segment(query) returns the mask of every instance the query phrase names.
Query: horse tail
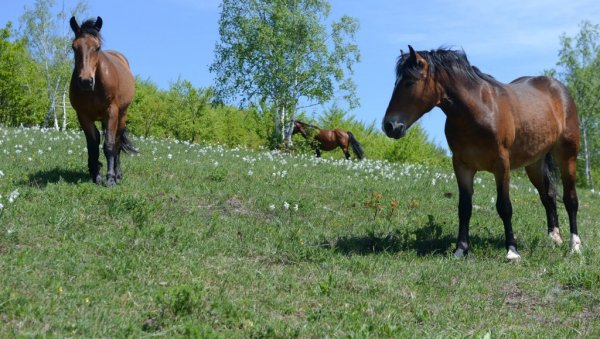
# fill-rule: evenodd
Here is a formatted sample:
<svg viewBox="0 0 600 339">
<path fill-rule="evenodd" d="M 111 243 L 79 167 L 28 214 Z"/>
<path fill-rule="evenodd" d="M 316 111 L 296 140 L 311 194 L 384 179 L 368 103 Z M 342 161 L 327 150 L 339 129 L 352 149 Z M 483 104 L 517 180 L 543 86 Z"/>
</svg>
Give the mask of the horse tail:
<svg viewBox="0 0 600 339">
<path fill-rule="evenodd" d="M 549 181 L 548 183 L 549 187 L 549 195 L 556 197 L 557 195 L 556 183 L 560 178 L 560 174 L 558 168 L 553 160 L 552 154 L 550 152 L 545 155 L 544 161 L 544 167 L 545 177 L 547 177 Z M 561 199 L 559 195 L 559 199 Z"/>
<path fill-rule="evenodd" d="M 349 132 L 347 132 L 352 149 L 356 156 L 359 160 L 363 159 L 364 155 L 364 152 L 360 144 L 356 139 L 352 133 L 348 131 Z"/>
<path fill-rule="evenodd" d="M 121 137 L 121 142 L 122 150 L 126 153 L 132 154 L 136 154 L 140 152 L 136 149 L 131 141 L 128 137 L 127 128 L 124 128 Z"/>
</svg>

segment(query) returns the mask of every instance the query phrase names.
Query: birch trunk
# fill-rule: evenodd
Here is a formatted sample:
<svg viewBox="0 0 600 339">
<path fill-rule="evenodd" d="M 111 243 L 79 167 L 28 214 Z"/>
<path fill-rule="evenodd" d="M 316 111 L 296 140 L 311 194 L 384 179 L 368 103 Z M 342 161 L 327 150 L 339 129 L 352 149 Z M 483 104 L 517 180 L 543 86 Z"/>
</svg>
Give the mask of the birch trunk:
<svg viewBox="0 0 600 339">
<path fill-rule="evenodd" d="M 66 85 L 63 89 L 62 98 L 63 113 L 62 124 L 62 130 L 65 131 L 66 131 L 67 123 L 67 119 L 66 100 L 66 91 L 67 93 Z"/>
<path fill-rule="evenodd" d="M 590 153 L 588 144 L 588 137 L 587 128 L 583 127 L 585 128 L 582 128 L 583 135 L 582 133 L 582 138 L 584 150 L 585 173 L 587 185 L 592 189 L 595 189 L 594 184 L 592 177 L 591 170 L 591 164 Z"/>
</svg>

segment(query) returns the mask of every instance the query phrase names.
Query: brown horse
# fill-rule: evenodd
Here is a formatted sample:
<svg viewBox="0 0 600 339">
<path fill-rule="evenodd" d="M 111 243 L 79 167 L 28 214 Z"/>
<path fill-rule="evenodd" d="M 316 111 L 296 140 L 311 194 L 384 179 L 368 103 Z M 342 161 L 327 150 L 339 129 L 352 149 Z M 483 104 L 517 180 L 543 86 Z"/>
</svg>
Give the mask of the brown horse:
<svg viewBox="0 0 600 339">
<path fill-rule="evenodd" d="M 468 234 L 471 214 L 474 174 L 482 170 L 494 173 L 497 189 L 497 211 L 504 224 L 508 260 L 519 259 L 512 228 L 512 208 L 509 196 L 510 169 L 524 166 L 530 180 L 538 191 L 547 216 L 548 235 L 557 244 L 561 244 L 556 206 L 556 193 L 548 166 L 552 155 L 557 161 L 563 184 L 563 200 L 568 214 L 571 236 L 571 252 L 581 252 L 581 241 L 578 235 L 576 216 L 578 208 L 578 200 L 576 192 L 576 162 L 580 139 L 579 122 L 574 102 L 567 89 L 557 81 L 547 76 L 521 77 L 508 84 L 503 84 L 469 64 L 464 52 L 440 49 L 428 52 L 416 52 L 409 46 L 410 54 L 401 54 L 396 67 L 396 81 L 392 96 L 383 121 L 383 129 L 388 136 L 397 139 L 405 135 L 407 129 L 424 114 L 437 105 L 446 115 L 445 134 L 453 155 L 452 159 L 459 190 L 459 229 L 457 245 L 454 255 L 459 257 L 467 255 L 469 247 Z"/>
<path fill-rule="evenodd" d="M 126 133 L 126 115 L 128 107 L 134 97 L 134 79 L 127 60 L 121 53 L 114 51 L 101 51 L 101 41 L 100 30 L 102 26 L 102 19 L 88 20 L 79 26 L 74 16 L 70 20 L 70 25 L 75 35 L 72 45 L 75 58 L 75 64 L 70 83 L 70 101 L 77 114 L 80 125 L 86 137 L 88 153 L 88 167 L 92 181 L 97 184 L 102 183 L 101 166 L 99 159 L 99 152 L 100 134 L 95 124 L 96 120 L 101 122 L 104 132 L 104 153 L 107 160 L 107 186 L 114 186 L 122 177 L 120 165 L 120 150 L 133 153 L 137 152 L 128 139 Z"/>
<path fill-rule="evenodd" d="M 300 133 L 305 139 L 309 139 L 311 135 L 315 143 L 314 147 L 317 157 L 321 156 L 321 150 L 330 151 L 338 147 L 342 149 L 347 160 L 350 159 L 349 146 L 350 146 L 355 154 L 357 159 L 362 160 L 364 153 L 360 144 L 351 132 L 338 129 L 330 130 L 318 128 L 317 126 L 312 125 L 299 121 L 295 121 L 292 134 Z M 313 129 L 317 132 L 315 134 L 307 132 L 307 128 Z"/>
</svg>

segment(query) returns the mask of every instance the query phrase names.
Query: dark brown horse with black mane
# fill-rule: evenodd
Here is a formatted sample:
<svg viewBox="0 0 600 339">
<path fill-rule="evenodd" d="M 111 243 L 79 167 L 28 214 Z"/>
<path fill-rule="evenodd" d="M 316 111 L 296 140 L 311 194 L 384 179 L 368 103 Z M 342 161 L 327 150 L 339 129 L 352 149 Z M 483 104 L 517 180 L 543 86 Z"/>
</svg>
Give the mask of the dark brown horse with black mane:
<svg viewBox="0 0 600 339">
<path fill-rule="evenodd" d="M 134 94 L 134 80 L 127 60 L 121 53 L 114 51 L 101 51 L 101 41 L 100 30 L 102 26 L 102 19 L 87 20 L 80 27 L 73 16 L 70 20 L 70 25 L 75 35 L 72 45 L 75 58 L 75 64 L 70 83 L 70 101 L 77 114 L 80 125 L 86 137 L 88 153 L 88 167 L 92 181 L 97 184 L 102 183 L 101 166 L 99 159 L 99 152 L 100 134 L 95 124 L 99 120 L 104 131 L 104 151 L 107 161 L 107 186 L 114 186 L 122 177 L 120 165 L 120 151 L 137 152 L 128 139 L 126 133 L 126 118 L 128 106 L 132 101 Z"/>
<path fill-rule="evenodd" d="M 530 180 L 538 191 L 547 216 L 548 235 L 555 244 L 561 244 L 556 204 L 556 194 L 549 166 L 550 158 L 554 158 L 560 171 L 563 184 L 563 199 L 569 219 L 571 236 L 570 243 L 572 252 L 581 252 L 581 241 L 578 235 L 576 216 L 578 208 L 578 200 L 576 192 L 576 162 L 580 139 L 579 120 L 574 102 L 565 86 L 556 80 L 547 76 L 521 77 L 508 84 L 503 84 L 469 64 L 464 52 L 441 49 L 437 50 L 416 52 L 409 46 L 410 53 L 401 55 L 397 63 L 396 81 L 392 96 L 383 121 L 383 129 L 388 136 L 397 139 L 403 137 L 409 127 L 425 113 L 438 106 L 446 115 L 445 132 L 449 146 L 453 154 L 452 159 L 459 190 L 459 228 L 457 246 L 454 255 L 460 257 L 469 253 L 469 223 L 471 215 L 474 176 L 477 171 L 487 171 L 494 174 L 497 188 L 497 211 L 504 224 L 508 260 L 520 259 L 513 234 L 512 223 L 512 208 L 509 196 L 510 170 L 524 166 Z"/>
<path fill-rule="evenodd" d="M 329 130 L 319 128 L 319 127 L 295 120 L 292 134 L 300 133 L 305 139 L 309 139 L 311 136 L 315 143 L 314 147 L 317 157 L 321 156 L 321 150 L 330 151 L 338 147 L 340 147 L 344 153 L 346 159 L 350 159 L 349 147 L 351 147 L 357 159 L 361 160 L 364 156 L 364 153 L 360 144 L 351 132 L 338 129 Z M 316 132 L 314 133 L 308 133 L 309 128 Z"/>
</svg>

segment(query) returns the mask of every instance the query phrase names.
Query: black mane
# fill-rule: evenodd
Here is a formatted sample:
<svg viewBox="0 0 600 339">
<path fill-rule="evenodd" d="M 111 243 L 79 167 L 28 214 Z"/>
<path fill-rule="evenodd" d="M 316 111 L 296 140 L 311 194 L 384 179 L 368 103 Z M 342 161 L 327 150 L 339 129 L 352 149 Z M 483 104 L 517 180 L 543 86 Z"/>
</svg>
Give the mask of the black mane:
<svg viewBox="0 0 600 339">
<path fill-rule="evenodd" d="M 449 74 L 458 76 L 472 82 L 478 82 L 482 80 L 495 84 L 499 83 L 496 79 L 489 75 L 482 72 L 476 67 L 470 64 L 464 51 L 453 50 L 442 48 L 429 51 L 418 51 L 417 53 L 426 60 L 429 66 L 429 71 L 430 75 L 434 75 L 439 70 L 443 69 L 447 70 Z M 406 76 L 417 79 L 420 79 L 420 70 L 414 59 L 408 53 L 400 56 L 397 61 L 396 68 L 396 75 L 397 79 Z"/>
<path fill-rule="evenodd" d="M 80 28 L 80 33 L 81 35 L 86 34 L 96 37 L 102 41 L 102 38 L 99 31 L 95 25 L 97 20 L 93 19 L 89 19 L 82 23 L 82 24 Z"/>
</svg>

